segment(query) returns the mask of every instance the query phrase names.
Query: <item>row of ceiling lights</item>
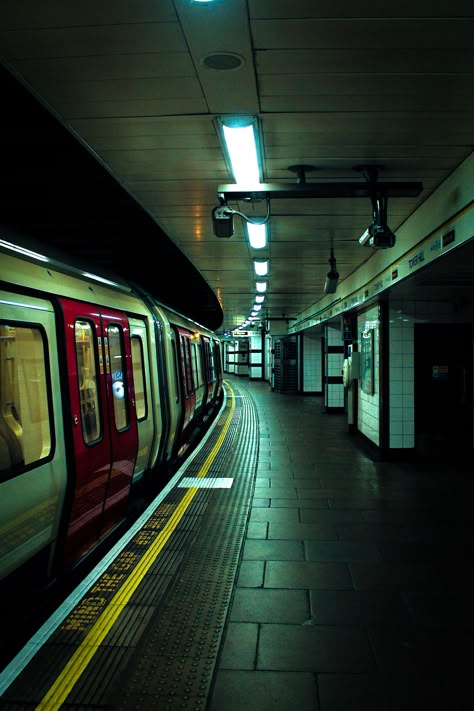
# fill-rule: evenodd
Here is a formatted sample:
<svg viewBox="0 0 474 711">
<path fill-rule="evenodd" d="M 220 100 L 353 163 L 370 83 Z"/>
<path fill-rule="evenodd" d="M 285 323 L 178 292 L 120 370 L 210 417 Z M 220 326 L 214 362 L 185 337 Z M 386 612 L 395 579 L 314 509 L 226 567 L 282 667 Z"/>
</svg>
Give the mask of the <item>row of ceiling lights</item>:
<svg viewBox="0 0 474 711">
<path fill-rule="evenodd" d="M 260 148 L 260 139 L 256 117 L 228 117 L 216 119 L 222 139 L 224 148 L 236 185 L 245 185 L 246 190 L 251 190 L 260 185 L 263 174 L 262 155 Z M 359 170 L 365 170 L 365 176 L 371 186 L 372 222 L 359 240 L 361 245 L 382 249 L 393 247 L 395 243 L 395 237 L 387 225 L 387 195 L 377 190 L 377 169 L 373 166 L 354 166 Z M 269 205 L 267 196 L 267 217 L 257 223 L 246 216 L 223 203 L 213 210 L 214 231 L 217 237 L 231 237 L 233 232 L 233 214 L 239 215 L 244 219 L 246 232 L 251 248 L 258 250 L 265 249 L 267 245 L 267 233 L 266 224 L 269 218 Z M 249 317 L 236 329 L 242 331 L 255 321 L 260 320 L 259 313 L 262 308 L 268 283 L 268 279 L 255 281 L 256 290 L 255 303 Z M 324 286 L 324 294 L 335 294 L 339 280 L 333 247 L 331 247 L 329 260 L 330 270 L 327 274 Z M 253 259 L 256 278 L 268 277 L 269 259 Z M 216 0 L 189 0 L 195 3 L 211 3 Z M 408 186 L 413 190 L 421 190 L 421 184 Z M 310 166 L 295 166 L 303 169 Z M 231 67 L 226 64 L 221 69 Z"/>
<path fill-rule="evenodd" d="M 238 185 L 255 186 L 261 184 L 262 172 L 262 165 L 257 119 L 253 117 L 240 117 L 238 118 L 220 118 L 217 122 L 222 137 L 225 150 L 234 180 Z M 250 314 L 244 322 L 238 326 L 237 330 L 243 331 L 254 322 L 259 320 L 268 285 L 269 259 L 260 259 L 254 258 L 253 263 L 256 278 L 255 287 L 256 291 L 255 302 Z M 262 250 L 268 246 L 267 226 L 267 220 L 254 222 L 240 213 L 235 213 L 244 217 L 244 226 L 251 249 Z"/>
</svg>

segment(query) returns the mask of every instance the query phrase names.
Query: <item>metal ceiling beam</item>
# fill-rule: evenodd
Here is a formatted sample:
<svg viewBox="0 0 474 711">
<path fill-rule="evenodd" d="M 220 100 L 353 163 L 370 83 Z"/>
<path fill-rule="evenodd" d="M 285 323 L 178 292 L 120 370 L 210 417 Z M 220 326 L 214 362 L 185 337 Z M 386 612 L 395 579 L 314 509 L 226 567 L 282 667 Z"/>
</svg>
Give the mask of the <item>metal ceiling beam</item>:
<svg viewBox="0 0 474 711">
<path fill-rule="evenodd" d="M 222 184 L 217 186 L 217 196 L 221 203 L 226 203 L 230 200 L 260 200 L 269 198 L 274 199 L 305 198 L 337 198 L 372 197 L 374 190 L 374 183 L 341 182 L 332 183 L 298 183 L 292 184 L 264 183 L 260 184 L 253 189 L 246 190 L 235 184 Z M 417 197 L 423 189 L 422 182 L 401 182 L 395 183 L 377 182 L 375 186 L 377 191 L 387 197 Z"/>
</svg>

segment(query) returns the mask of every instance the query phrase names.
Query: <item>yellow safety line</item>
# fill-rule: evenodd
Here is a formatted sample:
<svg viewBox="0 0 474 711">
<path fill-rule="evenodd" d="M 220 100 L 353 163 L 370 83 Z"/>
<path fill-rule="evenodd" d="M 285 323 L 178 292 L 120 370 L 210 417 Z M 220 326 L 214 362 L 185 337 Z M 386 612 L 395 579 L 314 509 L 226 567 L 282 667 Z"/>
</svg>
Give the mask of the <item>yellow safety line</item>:
<svg viewBox="0 0 474 711">
<path fill-rule="evenodd" d="M 120 615 L 146 573 L 154 562 L 180 521 L 199 488 L 193 487 L 187 491 L 164 527 L 131 574 L 112 599 L 107 607 L 98 619 L 55 681 L 36 708 L 52 710 L 59 709 L 85 670 L 106 636 Z M 207 473 L 221 445 L 230 426 L 235 409 L 235 398 L 232 398 L 231 410 L 217 441 L 197 476 L 204 477 Z"/>
</svg>

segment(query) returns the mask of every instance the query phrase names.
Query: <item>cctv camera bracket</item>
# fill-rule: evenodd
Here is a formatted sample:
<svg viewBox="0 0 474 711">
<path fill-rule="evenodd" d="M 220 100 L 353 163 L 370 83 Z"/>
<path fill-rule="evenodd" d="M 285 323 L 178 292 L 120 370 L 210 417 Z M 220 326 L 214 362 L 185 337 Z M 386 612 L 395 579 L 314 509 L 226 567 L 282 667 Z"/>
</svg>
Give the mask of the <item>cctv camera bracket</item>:
<svg viewBox="0 0 474 711">
<path fill-rule="evenodd" d="M 243 213 L 228 206 L 226 200 L 221 196 L 219 196 L 219 200 L 220 204 L 212 210 L 212 216 L 215 236 L 227 238 L 233 236 L 233 216 L 238 215 L 248 223 L 261 225 L 267 223 L 270 217 L 270 204 L 267 197 L 267 213 L 264 218 L 252 219 Z"/>
<path fill-rule="evenodd" d="M 421 182 L 400 182 L 394 183 L 378 182 L 378 167 L 374 165 L 362 165 L 354 166 L 354 170 L 362 172 L 366 179 L 365 183 L 348 182 L 306 183 L 306 172 L 314 170 L 314 166 L 302 164 L 291 165 L 288 169 L 297 174 L 297 182 L 293 184 L 260 183 L 244 190 L 236 184 L 223 184 L 218 186 L 217 193 L 220 205 L 213 210 L 214 230 L 216 235 L 228 237 L 232 235 L 231 219 L 235 213 L 250 223 L 254 221 L 244 214 L 228 206 L 228 200 L 243 200 L 248 201 L 265 199 L 267 203 L 267 215 L 259 224 L 267 222 L 270 216 L 270 198 L 290 199 L 295 198 L 340 198 L 369 197 L 372 203 L 373 225 L 386 225 L 387 217 L 387 205 L 388 197 L 415 197 L 419 195 L 423 187 Z M 220 220 L 229 222 L 229 229 L 219 225 Z"/>
<path fill-rule="evenodd" d="M 378 167 L 373 165 L 367 165 L 363 164 L 355 166 L 353 169 L 363 173 L 369 189 L 369 196 L 371 200 L 373 213 L 373 222 L 376 224 L 386 224 L 387 218 L 387 204 L 388 194 L 385 188 L 385 184 L 378 183 Z"/>
<path fill-rule="evenodd" d="M 297 182 L 288 184 L 268 183 L 261 183 L 243 190 L 241 186 L 234 184 L 222 184 L 217 187 L 217 197 L 223 205 L 230 200 L 247 200 L 309 198 L 337 198 L 368 197 L 372 199 L 377 194 L 386 197 L 417 197 L 423 189 L 422 182 L 378 182 L 378 167 L 373 165 L 363 165 L 355 166 L 354 170 L 363 172 L 366 178 L 366 183 L 348 182 L 306 183 L 306 173 L 315 169 L 310 165 L 299 164 L 289 166 L 289 170 L 297 173 Z"/>
</svg>

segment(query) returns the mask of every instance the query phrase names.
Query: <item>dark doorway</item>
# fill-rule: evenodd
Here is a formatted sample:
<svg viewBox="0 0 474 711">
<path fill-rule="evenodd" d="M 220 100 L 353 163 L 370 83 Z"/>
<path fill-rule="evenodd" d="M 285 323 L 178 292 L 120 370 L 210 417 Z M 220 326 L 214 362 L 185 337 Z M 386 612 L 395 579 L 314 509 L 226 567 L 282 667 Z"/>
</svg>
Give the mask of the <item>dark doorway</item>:
<svg viewBox="0 0 474 711">
<path fill-rule="evenodd" d="M 298 385 L 297 378 L 297 343 L 296 336 L 290 336 L 282 338 L 276 338 L 274 342 L 273 379 L 273 389 L 278 392 L 285 393 L 296 393 Z"/>
<path fill-rule="evenodd" d="M 454 462 L 461 462 L 472 455 L 472 326 L 451 324 L 415 324 L 415 443 L 417 455 L 421 458 L 433 460 L 450 458 Z"/>
</svg>

